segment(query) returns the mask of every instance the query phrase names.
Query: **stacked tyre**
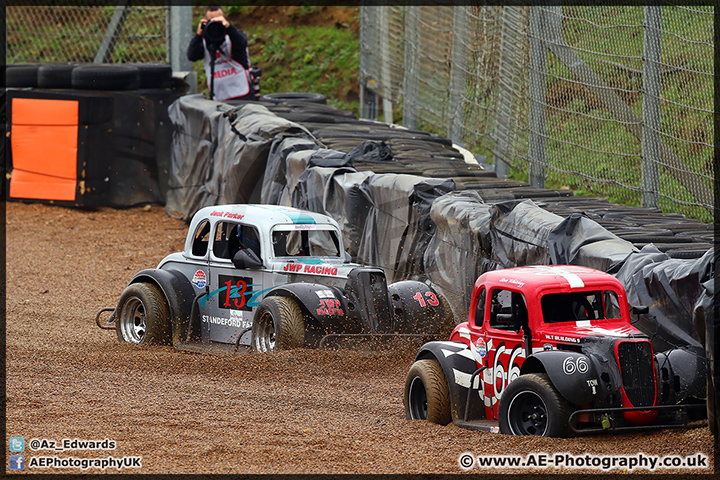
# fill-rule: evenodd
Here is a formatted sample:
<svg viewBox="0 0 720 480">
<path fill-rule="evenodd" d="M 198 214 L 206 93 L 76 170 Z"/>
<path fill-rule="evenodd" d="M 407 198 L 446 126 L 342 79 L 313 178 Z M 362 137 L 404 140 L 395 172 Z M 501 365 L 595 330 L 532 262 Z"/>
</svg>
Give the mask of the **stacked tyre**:
<svg viewBox="0 0 720 480">
<path fill-rule="evenodd" d="M 50 63 L 48 64 L 26 64 L 8 65 L 6 72 L 6 87 L 11 88 L 75 89 L 80 90 L 123 91 L 145 89 L 163 89 L 172 87 L 172 68 L 166 64 L 72 64 Z"/>
</svg>

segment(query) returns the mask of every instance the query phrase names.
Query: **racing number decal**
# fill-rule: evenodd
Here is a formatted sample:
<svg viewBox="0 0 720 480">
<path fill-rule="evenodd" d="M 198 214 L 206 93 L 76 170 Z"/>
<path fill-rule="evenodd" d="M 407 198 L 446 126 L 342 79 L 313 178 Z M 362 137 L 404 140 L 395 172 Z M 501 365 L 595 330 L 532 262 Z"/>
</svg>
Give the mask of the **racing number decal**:
<svg viewBox="0 0 720 480">
<path fill-rule="evenodd" d="M 432 306 L 439 306 L 439 301 L 437 297 L 433 292 L 428 291 L 424 294 L 428 298 L 427 303 Z M 419 292 L 411 298 L 417 300 L 421 307 L 426 307 L 426 302 L 421 292 Z"/>
<path fill-rule="evenodd" d="M 252 278 L 218 275 L 218 287 L 223 290 L 219 298 L 219 307 L 225 309 L 251 311 L 247 304 L 247 299 L 253 294 L 252 287 Z"/>
<path fill-rule="evenodd" d="M 232 280 L 227 280 L 229 281 L 224 282 L 226 286 L 226 297 L 223 306 L 230 308 L 232 306 L 230 301 L 231 299 L 231 292 L 236 294 L 232 296 L 232 300 L 236 308 L 242 308 L 246 302 L 244 294 L 247 289 L 247 283 L 242 280 L 238 280 L 235 286 L 232 285 Z"/>
<path fill-rule="evenodd" d="M 495 350 L 492 365 L 492 373 L 485 378 L 489 383 L 487 390 L 488 394 L 492 393 L 491 404 L 495 407 L 506 386 L 520 376 L 520 369 L 525 358 L 525 353 L 522 345 L 515 345 L 510 351 L 506 346 L 505 342 L 500 342 Z"/>
</svg>

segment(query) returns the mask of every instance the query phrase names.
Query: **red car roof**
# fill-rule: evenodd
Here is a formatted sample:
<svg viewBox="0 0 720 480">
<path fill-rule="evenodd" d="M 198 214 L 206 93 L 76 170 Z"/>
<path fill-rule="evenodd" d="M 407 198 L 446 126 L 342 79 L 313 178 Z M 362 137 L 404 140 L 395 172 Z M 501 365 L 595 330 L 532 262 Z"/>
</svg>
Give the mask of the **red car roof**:
<svg viewBox="0 0 720 480">
<path fill-rule="evenodd" d="M 503 285 L 510 289 L 518 290 L 523 293 L 526 297 L 538 291 L 554 286 L 564 291 L 589 287 L 606 286 L 613 285 L 619 290 L 625 292 L 622 284 L 613 276 L 604 272 L 587 267 L 568 265 L 554 265 L 550 266 L 529 266 L 504 269 L 487 272 L 480 276 L 476 283 L 476 287 L 481 283 L 488 283 L 499 286 Z"/>
</svg>

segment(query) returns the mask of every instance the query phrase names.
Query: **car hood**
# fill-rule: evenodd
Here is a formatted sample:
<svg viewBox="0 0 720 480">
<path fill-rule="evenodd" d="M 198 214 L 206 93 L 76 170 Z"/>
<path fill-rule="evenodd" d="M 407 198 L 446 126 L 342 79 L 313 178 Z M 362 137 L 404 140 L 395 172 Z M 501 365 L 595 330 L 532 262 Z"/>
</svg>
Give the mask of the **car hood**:
<svg viewBox="0 0 720 480">
<path fill-rule="evenodd" d="M 626 338 L 631 337 L 635 337 L 643 334 L 640 330 L 624 322 L 592 321 L 578 321 L 576 322 L 565 322 L 552 326 L 546 326 L 542 331 L 546 340 L 566 341 L 575 343 L 579 342 L 580 338 L 591 336 L 612 337 Z"/>
<path fill-rule="evenodd" d="M 288 262 L 276 262 L 271 266 L 271 270 L 276 273 L 291 274 L 297 275 L 301 277 L 306 276 L 323 276 L 341 278 L 347 278 L 349 273 L 354 269 L 359 267 L 359 264 L 347 263 L 343 263 L 339 261 L 308 258 L 306 259 L 298 259 Z"/>
</svg>

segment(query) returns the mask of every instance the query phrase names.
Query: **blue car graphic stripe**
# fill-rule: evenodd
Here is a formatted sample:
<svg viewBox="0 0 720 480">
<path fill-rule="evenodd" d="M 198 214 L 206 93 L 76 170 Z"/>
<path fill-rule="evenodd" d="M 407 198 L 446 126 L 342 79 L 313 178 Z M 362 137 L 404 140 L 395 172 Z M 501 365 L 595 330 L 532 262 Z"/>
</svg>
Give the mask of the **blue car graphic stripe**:
<svg viewBox="0 0 720 480">
<path fill-rule="evenodd" d="M 253 307 L 257 306 L 260 302 L 259 296 L 260 296 L 275 287 L 273 287 L 257 291 L 253 291 L 253 294 L 248 298 L 247 305 L 249 307 Z M 207 300 L 222 292 L 226 291 L 227 287 L 223 287 L 208 293 L 199 299 L 202 308 L 205 308 Z M 231 290 L 230 298 L 240 298 L 240 296 L 235 288 L 235 291 Z M 247 286 L 250 288 L 261 286 L 261 284 L 253 284 Z"/>
<path fill-rule="evenodd" d="M 295 212 L 289 211 L 285 208 L 276 206 L 268 205 L 263 205 L 264 208 L 266 208 L 279 211 L 285 215 L 295 224 L 316 224 L 315 220 L 312 216 L 307 213 L 300 211 Z"/>
</svg>

